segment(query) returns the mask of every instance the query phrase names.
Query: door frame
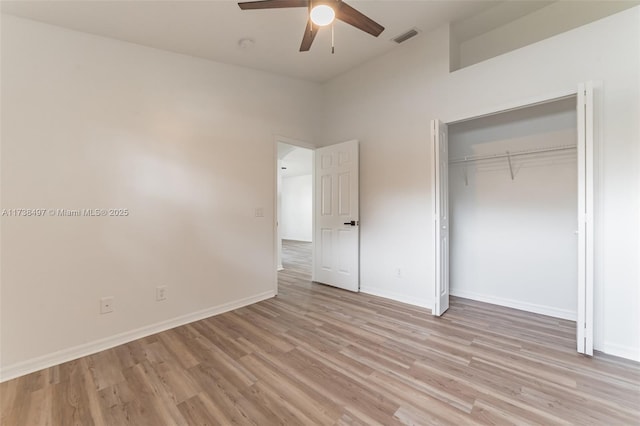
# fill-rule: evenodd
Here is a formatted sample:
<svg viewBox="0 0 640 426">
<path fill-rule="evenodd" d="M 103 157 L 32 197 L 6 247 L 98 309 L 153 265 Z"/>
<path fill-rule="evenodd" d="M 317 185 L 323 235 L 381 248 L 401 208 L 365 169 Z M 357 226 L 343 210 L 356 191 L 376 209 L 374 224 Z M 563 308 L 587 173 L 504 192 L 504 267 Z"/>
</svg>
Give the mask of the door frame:
<svg viewBox="0 0 640 426">
<path fill-rule="evenodd" d="M 583 229 L 582 237 L 586 237 L 586 243 L 578 247 L 579 255 L 584 252 L 585 246 L 591 255 L 591 269 L 587 270 L 584 289 L 578 286 L 578 303 L 584 303 L 583 310 L 578 309 L 576 321 L 577 352 L 589 355 L 593 354 L 595 328 L 594 314 L 595 310 L 594 301 L 594 282 L 597 278 L 602 282 L 596 266 L 596 254 L 600 253 L 601 248 L 598 243 L 602 225 L 601 204 L 597 201 L 602 199 L 599 191 L 602 187 L 599 181 L 602 167 L 601 146 L 603 139 L 600 133 L 602 118 L 602 109 L 599 104 L 600 95 L 597 91 L 602 89 L 602 82 L 590 81 L 586 83 L 577 83 L 573 89 L 554 92 L 479 110 L 450 118 L 441 122 L 446 126 L 470 120 L 570 98 L 575 97 L 577 104 L 589 97 L 591 109 L 583 117 L 591 126 L 591 133 L 585 134 L 584 123 L 580 121 L 580 114 L 576 125 L 578 138 L 584 139 L 587 154 L 593 156 L 586 160 L 591 163 L 587 168 L 585 181 L 588 187 L 587 191 L 591 199 L 585 203 L 589 218 L 577 218 L 577 225 Z M 578 205 L 580 209 L 584 195 L 579 193 L 583 188 L 578 187 Z M 584 160 L 580 151 L 577 156 L 579 161 Z M 585 272 L 580 270 L 577 278 L 580 282 L 580 274 Z M 435 290 L 432 311 L 435 307 Z M 579 327 L 580 322 L 584 322 L 584 327 Z M 578 149 L 581 144 L 577 141 Z M 434 281 L 434 287 L 438 287 Z"/>
<path fill-rule="evenodd" d="M 274 295 L 278 296 L 278 271 L 279 241 L 280 237 L 279 233 L 278 218 L 279 211 L 278 206 L 278 176 L 279 172 L 278 167 L 278 143 L 282 143 L 302 148 L 308 149 L 312 151 L 312 227 L 315 229 L 315 154 L 316 146 L 308 142 L 275 134 L 273 137 L 273 145 L 272 143 L 273 154 L 272 163 L 274 168 L 273 185 L 274 189 L 273 194 L 274 207 L 273 208 L 273 221 L 272 225 L 273 231 L 273 254 L 272 282 Z M 313 242 L 316 239 L 312 231 L 312 271 L 315 260 Z"/>
</svg>

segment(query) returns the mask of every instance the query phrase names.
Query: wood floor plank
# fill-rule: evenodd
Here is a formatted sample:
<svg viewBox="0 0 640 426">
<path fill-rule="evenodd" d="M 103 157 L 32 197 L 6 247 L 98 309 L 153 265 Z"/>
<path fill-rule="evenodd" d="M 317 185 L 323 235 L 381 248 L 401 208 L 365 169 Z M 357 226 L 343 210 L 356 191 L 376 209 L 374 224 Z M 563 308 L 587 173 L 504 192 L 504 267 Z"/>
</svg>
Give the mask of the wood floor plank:
<svg viewBox="0 0 640 426">
<path fill-rule="evenodd" d="M 123 367 L 119 361 L 116 352 L 113 350 L 107 350 L 85 357 L 83 361 L 91 373 L 95 385 L 98 390 L 108 387 L 121 382 L 125 380 L 122 374 Z"/>
<path fill-rule="evenodd" d="M 366 294 L 344 291 L 310 281 L 311 245 L 303 242 L 284 241 L 283 270 L 279 274 L 279 294 L 275 298 L 128 343 L 0 384 L 0 424 L 8 426 L 81 426 L 244 425 L 504 425 L 640 425 L 640 364 L 598 353 L 592 359 L 575 353 L 575 322 L 452 297 L 449 311 L 439 319 L 431 316 L 429 310 Z"/>
<path fill-rule="evenodd" d="M 84 379 L 84 375 L 89 373 L 86 369 L 82 369 L 81 360 L 76 360 L 65 364 L 68 375 L 62 375 L 60 383 L 53 385 L 52 394 L 52 420 L 54 424 L 85 425 L 94 426 L 99 419 L 94 419 L 91 414 L 88 392 L 95 392 L 95 389 L 88 389 Z M 15 424 L 29 424 L 19 421 Z"/>
<path fill-rule="evenodd" d="M 123 373 L 130 388 L 136 397 L 131 403 L 124 404 L 128 408 L 132 408 L 134 415 L 139 420 L 141 415 L 145 417 L 144 422 L 154 422 L 159 425 L 166 424 L 186 425 L 186 422 L 175 405 L 170 400 L 157 377 L 151 365 L 147 360 L 135 366 L 124 370 Z"/>
<path fill-rule="evenodd" d="M 178 404 L 178 408 L 189 425 L 194 426 L 213 426 L 221 423 L 219 421 L 205 404 L 198 394 Z"/>
<path fill-rule="evenodd" d="M 248 403 L 246 397 L 241 394 L 239 389 L 229 382 L 223 377 L 217 374 L 214 368 L 202 366 L 190 368 L 189 372 L 192 376 L 202 387 L 204 391 L 202 397 L 204 401 L 209 401 L 225 418 L 225 424 L 249 424 L 254 425 L 269 424 L 270 415 L 260 407 Z"/>
<path fill-rule="evenodd" d="M 243 358 L 241 362 L 260 379 L 257 383 L 275 390 L 277 396 L 291 404 L 301 411 L 304 417 L 313 420 L 312 424 L 331 424 L 339 415 L 341 411 L 340 406 L 314 390 L 314 387 L 306 384 L 295 371 L 277 362 L 264 356 L 252 354 Z"/>
</svg>

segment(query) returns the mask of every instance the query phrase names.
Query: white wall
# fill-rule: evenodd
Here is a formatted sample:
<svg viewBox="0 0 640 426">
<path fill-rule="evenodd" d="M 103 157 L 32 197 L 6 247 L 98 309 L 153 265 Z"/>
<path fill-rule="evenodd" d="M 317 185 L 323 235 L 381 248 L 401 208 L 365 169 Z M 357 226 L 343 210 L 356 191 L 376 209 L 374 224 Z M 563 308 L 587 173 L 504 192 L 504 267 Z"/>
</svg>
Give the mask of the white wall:
<svg viewBox="0 0 640 426">
<path fill-rule="evenodd" d="M 550 4 L 499 27 L 473 38 L 466 40 L 459 44 L 459 65 L 465 67 L 544 39 L 594 21 L 626 9 L 638 4 L 638 1 L 555 1 Z"/>
<path fill-rule="evenodd" d="M 283 239 L 312 242 L 312 225 L 312 198 L 313 193 L 312 184 L 312 175 L 308 175 L 285 177 L 282 180 L 282 190 L 281 231 Z"/>
<path fill-rule="evenodd" d="M 511 157 L 514 176 L 512 181 L 507 157 L 451 164 L 449 176 L 450 212 L 450 281 L 451 294 L 553 316 L 575 320 L 577 308 L 577 234 L 577 151 L 573 149 Z M 449 126 L 449 151 L 451 159 L 543 148 L 576 145 L 576 98 L 560 101 L 463 122 Z"/>
<path fill-rule="evenodd" d="M 319 97 L 318 85 L 233 66 L 225 65 L 76 32 L 3 15 L 2 22 L 2 177 L 2 208 L 128 208 L 128 217 L 2 217 L 2 251 L 1 362 L 3 378 L 33 370 L 190 320 L 274 295 L 274 248 L 275 134 L 313 141 L 317 110 L 309 100 Z M 99 299 L 104 296 L 115 296 L 114 313 L 99 315 Z M 155 286 L 169 285 L 168 301 L 155 302 Z M 255 208 L 261 208 L 265 217 L 255 217 Z"/>
<path fill-rule="evenodd" d="M 435 117 L 449 121 L 541 96 L 575 89 L 578 82 L 601 79 L 603 87 L 598 93 L 602 108 L 598 116 L 602 152 L 599 156 L 601 201 L 596 219 L 598 246 L 596 257 L 595 310 L 595 347 L 606 352 L 640 360 L 640 290 L 637 262 L 639 258 L 638 221 L 640 155 L 638 151 L 640 104 L 640 8 L 637 7 L 449 74 L 449 28 L 443 28 L 407 42 L 385 56 L 372 60 L 324 85 L 326 121 L 321 141 L 326 144 L 357 138 L 361 143 L 361 290 L 430 307 L 433 299 L 434 279 L 434 246 L 432 202 L 432 180 L 429 121 Z M 402 267 L 403 277 L 399 279 L 393 275 L 397 267 Z"/>
</svg>

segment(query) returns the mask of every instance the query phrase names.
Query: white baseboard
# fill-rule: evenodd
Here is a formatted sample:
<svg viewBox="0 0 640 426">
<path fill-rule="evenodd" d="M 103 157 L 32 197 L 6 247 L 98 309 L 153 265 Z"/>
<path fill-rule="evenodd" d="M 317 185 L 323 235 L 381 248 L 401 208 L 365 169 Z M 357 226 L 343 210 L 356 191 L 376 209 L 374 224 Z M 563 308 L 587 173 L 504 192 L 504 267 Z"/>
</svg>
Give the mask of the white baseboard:
<svg viewBox="0 0 640 426">
<path fill-rule="evenodd" d="M 429 309 L 432 309 L 433 305 L 432 300 L 425 298 L 417 298 L 408 296 L 403 294 L 368 286 L 360 286 L 360 292 L 393 300 L 404 303 Z"/>
<path fill-rule="evenodd" d="M 640 363 L 640 348 L 636 348 L 605 342 L 601 351 L 607 354 L 635 361 Z"/>
<path fill-rule="evenodd" d="M 577 313 L 574 311 L 556 308 L 548 306 L 518 301 L 511 299 L 503 298 L 472 292 L 456 290 L 451 289 L 450 295 L 470 299 L 478 301 L 497 305 L 521 310 L 549 316 L 574 321 L 577 319 Z"/>
<path fill-rule="evenodd" d="M 0 383 L 18 377 L 92 354 L 157 333 L 239 308 L 265 300 L 275 296 L 275 291 L 271 290 L 256 295 L 180 316 L 171 319 L 128 331 L 80 345 L 9 365 L 0 370 Z"/>
</svg>

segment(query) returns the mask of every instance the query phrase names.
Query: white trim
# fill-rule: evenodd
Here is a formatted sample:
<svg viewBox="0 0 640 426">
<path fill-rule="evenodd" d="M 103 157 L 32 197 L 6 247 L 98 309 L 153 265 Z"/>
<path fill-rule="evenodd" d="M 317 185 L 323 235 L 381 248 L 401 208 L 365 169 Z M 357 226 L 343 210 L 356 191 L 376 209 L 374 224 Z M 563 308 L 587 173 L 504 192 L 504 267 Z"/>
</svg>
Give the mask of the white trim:
<svg viewBox="0 0 640 426">
<path fill-rule="evenodd" d="M 9 365 L 0 370 L 0 383 L 5 381 L 89 355 L 127 343 L 147 336 L 233 310 L 271 298 L 275 296 L 274 291 L 270 290 L 255 295 L 177 317 L 128 331 L 80 345 Z"/>
<path fill-rule="evenodd" d="M 604 254 L 607 250 L 606 241 L 603 237 L 605 226 L 604 215 L 605 195 L 603 181 L 604 159 L 604 148 L 603 143 L 605 139 L 603 131 L 604 111 L 602 99 L 604 98 L 604 81 L 598 80 L 593 82 L 594 86 L 594 130 L 594 165 L 594 201 L 594 230 L 594 284 L 593 322 L 593 342 L 594 348 L 604 347 L 604 322 L 605 314 L 604 310 L 605 292 L 605 269 Z M 596 334 L 596 323 L 599 328 Z"/>
<path fill-rule="evenodd" d="M 374 287 L 367 286 L 361 284 L 360 288 L 360 292 L 367 294 L 385 298 L 404 303 L 429 309 L 431 310 L 433 306 L 433 301 L 427 298 L 420 298 L 410 297 L 404 294 L 394 292 Z"/>
<path fill-rule="evenodd" d="M 577 316 L 577 312 L 569 310 L 556 308 L 548 306 L 518 301 L 511 299 L 504 298 L 467 291 L 459 291 L 451 289 L 450 295 L 454 296 L 478 301 L 521 310 L 563 319 L 575 321 Z"/>
<path fill-rule="evenodd" d="M 593 299 L 594 291 L 595 261 L 594 254 L 595 250 L 594 235 L 594 213 L 595 209 L 594 200 L 595 191 L 594 186 L 594 170 L 595 166 L 594 151 L 595 126 L 594 121 L 595 117 L 594 112 L 595 103 L 594 94 L 594 81 L 590 81 L 585 84 L 586 92 L 586 121 L 585 125 L 586 129 L 586 153 L 585 157 L 586 161 L 586 213 L 587 217 L 586 230 L 586 264 L 585 315 L 586 319 L 585 336 L 585 350 L 587 355 L 593 356 L 593 322 L 594 304 Z"/>
<path fill-rule="evenodd" d="M 587 183 L 586 160 L 587 146 L 586 127 L 587 120 L 586 105 L 587 103 L 585 85 L 581 82 L 579 85 L 577 101 L 577 163 L 578 177 L 577 181 L 578 185 L 577 198 L 578 202 L 577 215 L 578 241 L 578 260 L 577 305 L 576 344 L 578 353 L 586 354 L 586 319 L 587 255 L 587 245 L 586 241 L 587 231 L 586 208 L 587 200 L 586 196 L 587 192 L 586 187 Z"/>
<path fill-rule="evenodd" d="M 466 113 L 465 113 L 443 121 L 447 124 L 453 124 L 506 112 L 530 107 L 536 105 L 548 103 L 576 96 L 577 92 L 576 88 L 563 90 L 516 101 L 514 101 L 475 111 Z"/>
<path fill-rule="evenodd" d="M 282 269 L 281 248 L 281 241 L 279 229 L 279 216 L 278 195 L 280 179 L 279 170 L 281 166 L 278 151 L 278 138 L 276 137 L 273 144 L 273 154 L 272 161 L 274 165 L 273 188 L 273 222 L 272 224 L 273 230 L 272 234 L 273 238 L 273 251 L 272 255 L 273 259 L 273 265 L 277 266 L 272 272 L 272 283 L 274 291 L 274 294 L 278 295 L 278 271 Z"/>
<path fill-rule="evenodd" d="M 315 235 L 316 223 L 316 182 L 316 150 L 314 148 L 312 158 L 312 242 L 311 265 L 311 280 L 313 283 L 316 279 L 315 273 L 316 265 L 316 261 L 315 257 L 316 253 L 315 243 L 317 236 Z"/>
<path fill-rule="evenodd" d="M 615 356 L 635 361 L 640 363 L 640 348 L 636 348 L 610 343 L 605 341 L 602 352 L 606 353 L 606 354 Z"/>
</svg>

